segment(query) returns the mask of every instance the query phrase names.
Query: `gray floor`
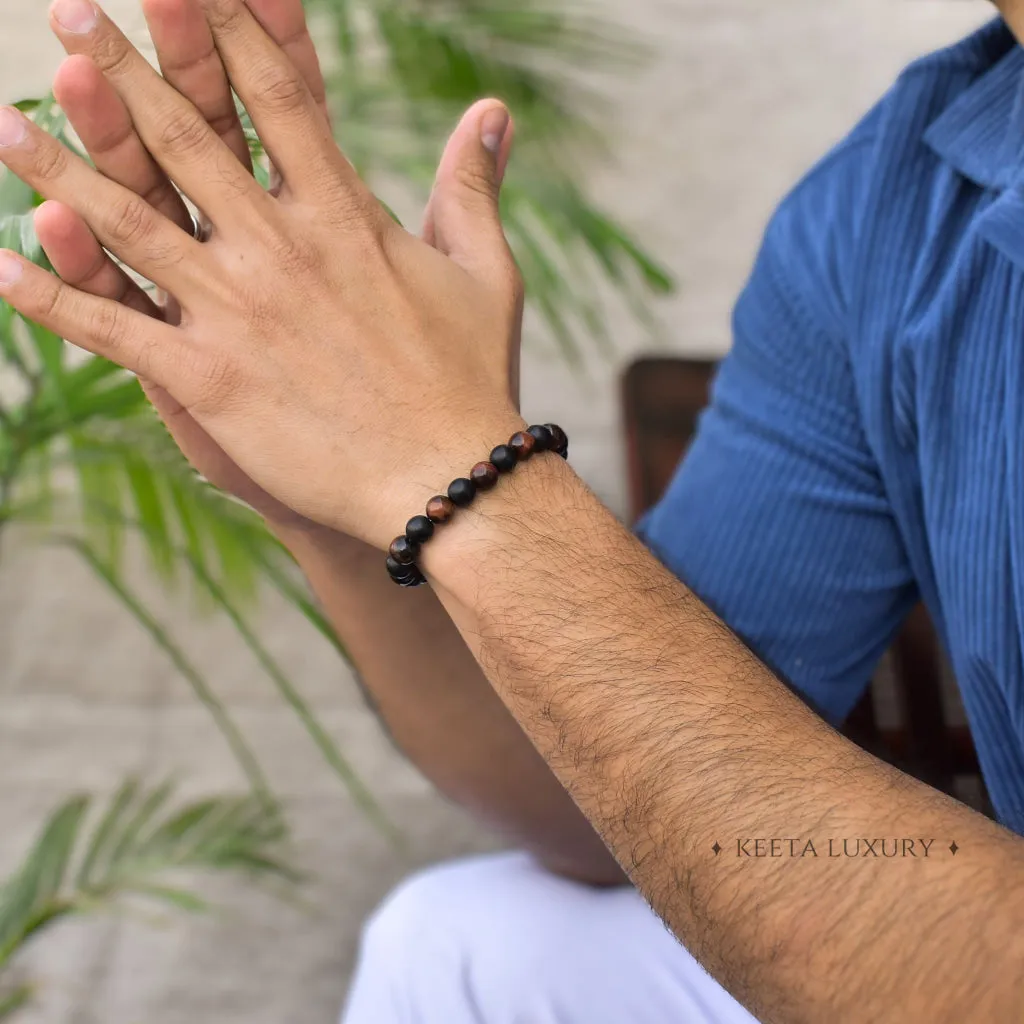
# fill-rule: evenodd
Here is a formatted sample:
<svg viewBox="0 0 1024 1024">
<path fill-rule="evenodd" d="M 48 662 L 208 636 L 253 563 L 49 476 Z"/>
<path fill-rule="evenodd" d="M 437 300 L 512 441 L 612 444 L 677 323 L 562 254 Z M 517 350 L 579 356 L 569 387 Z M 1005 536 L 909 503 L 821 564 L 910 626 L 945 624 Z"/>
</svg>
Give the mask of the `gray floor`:
<svg viewBox="0 0 1024 1024">
<path fill-rule="evenodd" d="M 267 603 L 262 632 L 409 839 L 405 852 L 396 852 L 363 820 L 313 752 L 309 742 L 223 624 L 196 621 L 152 584 L 148 590 L 216 683 L 288 801 L 300 862 L 313 874 L 303 911 L 233 883 L 211 887 L 225 910 L 214 918 L 132 917 L 71 924 L 39 944 L 27 966 L 41 984 L 39 1005 L 25 1021 L 119 1024 L 192 1022 L 329 1022 L 342 999 L 360 920 L 396 879 L 418 864 L 492 845 L 393 754 L 361 702 L 347 670 L 301 620 Z M 981 0 L 621 0 L 603 0 L 607 10 L 657 40 L 658 58 L 626 80 L 598 82 L 609 91 L 610 128 L 618 143 L 615 159 L 592 169 L 593 186 L 603 202 L 624 218 L 679 272 L 684 289 L 661 310 L 674 348 L 705 354 L 721 353 L 728 346 L 728 313 L 772 204 L 812 160 L 868 107 L 907 60 L 966 31 L 989 11 Z M 108 793 L 127 772 L 179 776 L 187 793 L 237 788 L 240 775 L 204 711 L 133 623 L 67 554 L 39 548 L 27 533 L 6 536 L 0 564 L 0 872 L 16 861 L 47 810 L 72 789 Z M 594 358 L 584 379 L 567 372 L 532 326 L 524 375 L 525 411 L 565 422 L 574 437 L 574 463 L 612 507 L 625 515 L 616 397 L 616 378 L 622 363 L 651 342 L 619 309 L 611 311 L 621 351 L 613 360 Z M 39 0 L 4 0 L 0 24 L 0 100 L 43 90 L 58 59 Z M 135 0 L 114 0 L 107 8 L 139 26 Z"/>
</svg>

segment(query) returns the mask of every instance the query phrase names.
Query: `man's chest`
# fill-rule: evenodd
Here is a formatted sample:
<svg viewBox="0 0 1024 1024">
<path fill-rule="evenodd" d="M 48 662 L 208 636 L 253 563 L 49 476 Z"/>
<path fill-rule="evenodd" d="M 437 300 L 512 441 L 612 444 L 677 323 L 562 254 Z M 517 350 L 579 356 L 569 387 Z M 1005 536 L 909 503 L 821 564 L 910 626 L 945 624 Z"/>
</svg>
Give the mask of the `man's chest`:
<svg viewBox="0 0 1024 1024">
<path fill-rule="evenodd" d="M 908 306 L 890 320 L 891 336 L 873 353 L 876 390 L 865 405 L 865 422 L 920 591 L 945 641 L 988 778 L 1024 780 L 1024 270 L 995 247 L 967 237 L 946 259 L 945 267 L 926 268 L 916 287 L 908 280 Z"/>
</svg>

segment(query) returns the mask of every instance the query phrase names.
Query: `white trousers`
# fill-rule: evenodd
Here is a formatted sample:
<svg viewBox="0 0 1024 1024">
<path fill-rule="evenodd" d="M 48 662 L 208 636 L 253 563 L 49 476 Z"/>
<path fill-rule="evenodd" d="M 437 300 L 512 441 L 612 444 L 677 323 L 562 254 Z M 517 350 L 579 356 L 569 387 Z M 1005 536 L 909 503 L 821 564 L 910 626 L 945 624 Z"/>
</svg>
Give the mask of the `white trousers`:
<svg viewBox="0 0 1024 1024">
<path fill-rule="evenodd" d="M 757 1024 L 756 1020 L 701 968 L 632 889 L 596 890 L 544 872 L 528 855 L 513 853 L 468 859 L 431 868 L 403 882 L 384 902 L 365 925 L 357 970 L 341 1024 Z"/>
</svg>

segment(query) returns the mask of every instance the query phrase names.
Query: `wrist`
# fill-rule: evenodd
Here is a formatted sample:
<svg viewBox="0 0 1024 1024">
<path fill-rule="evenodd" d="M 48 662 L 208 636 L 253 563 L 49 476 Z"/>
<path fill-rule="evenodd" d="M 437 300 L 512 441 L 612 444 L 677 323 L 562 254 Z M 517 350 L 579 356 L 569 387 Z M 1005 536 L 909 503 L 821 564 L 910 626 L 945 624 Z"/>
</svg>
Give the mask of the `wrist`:
<svg viewBox="0 0 1024 1024">
<path fill-rule="evenodd" d="M 505 601 L 499 583 L 526 562 L 557 564 L 569 550 L 567 531 L 573 530 L 573 512 L 582 508 L 589 492 L 568 463 L 553 451 L 535 454 L 510 473 L 502 475 L 494 489 L 478 496 L 471 506 L 459 510 L 456 516 L 424 546 L 419 563 L 431 582 L 445 589 L 463 605 L 480 609 L 492 597 L 499 602 Z"/>
<path fill-rule="evenodd" d="M 424 445 L 409 457 L 404 457 L 388 475 L 388 481 L 378 494 L 379 501 L 368 522 L 367 540 L 388 553 L 388 571 L 397 582 L 399 566 L 423 579 L 414 563 L 421 545 L 448 531 L 452 517 L 463 518 L 467 505 L 493 487 L 501 472 L 489 461 L 499 446 L 510 452 L 507 440 L 524 433 L 528 425 L 514 409 L 495 406 L 478 415 L 469 414 L 448 429 L 438 427 Z"/>
</svg>

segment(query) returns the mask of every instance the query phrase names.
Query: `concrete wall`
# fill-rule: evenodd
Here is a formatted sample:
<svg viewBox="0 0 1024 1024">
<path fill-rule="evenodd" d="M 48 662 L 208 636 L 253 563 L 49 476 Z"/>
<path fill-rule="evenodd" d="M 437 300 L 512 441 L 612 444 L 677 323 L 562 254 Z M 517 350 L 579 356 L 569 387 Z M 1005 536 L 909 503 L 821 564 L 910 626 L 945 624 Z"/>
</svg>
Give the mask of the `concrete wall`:
<svg viewBox="0 0 1024 1024">
<path fill-rule="evenodd" d="M 598 196 L 679 274 L 683 289 L 659 310 L 674 348 L 717 355 L 728 347 L 728 314 L 772 205 L 802 172 L 866 110 L 908 60 L 969 30 L 991 11 L 979 0 L 590 0 L 655 40 L 656 58 L 626 79 L 605 82 L 617 160 L 589 172 Z M 289 804 L 297 835 L 297 855 L 316 875 L 306 895 L 315 912 L 296 911 L 232 885 L 214 887 L 231 912 L 197 920 L 113 920 L 73 926 L 40 944 L 28 965 L 42 982 L 40 1007 L 28 1020 L 111 1024 L 192 1022 L 329 1021 L 341 999 L 359 920 L 395 879 L 417 863 L 488 845 L 488 840 L 439 800 L 390 750 L 360 702 L 348 673 L 302 622 L 270 603 L 262 633 L 411 839 L 406 852 L 395 852 L 361 819 L 225 626 L 195 621 L 152 585 L 146 591 L 210 677 L 259 751 Z M 126 771 L 179 775 L 192 793 L 236 787 L 239 773 L 205 714 L 170 667 L 107 594 L 66 554 L 40 549 L 28 533 L 7 536 L 0 568 L 0 872 L 20 854 L 44 812 L 71 788 L 110 791 Z M 615 383 L 622 364 L 650 341 L 624 314 L 615 313 L 616 360 L 592 359 L 586 381 L 571 375 L 532 330 L 525 371 L 525 413 L 565 423 L 573 435 L 574 463 L 618 512 L 625 510 Z M 3 0 L 0 16 L 0 100 L 43 91 L 59 59 L 40 0 Z M 134 0 L 111 0 L 109 8 L 137 33 L 142 29 Z"/>
</svg>

